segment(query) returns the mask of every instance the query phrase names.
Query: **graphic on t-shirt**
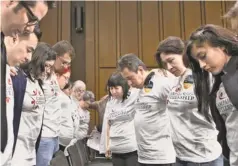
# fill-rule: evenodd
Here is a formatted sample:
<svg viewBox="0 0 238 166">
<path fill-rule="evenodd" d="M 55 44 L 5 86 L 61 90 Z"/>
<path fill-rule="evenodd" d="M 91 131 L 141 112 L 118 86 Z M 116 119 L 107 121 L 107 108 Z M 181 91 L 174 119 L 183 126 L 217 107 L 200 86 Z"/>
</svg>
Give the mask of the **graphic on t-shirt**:
<svg viewBox="0 0 238 166">
<path fill-rule="evenodd" d="M 144 92 L 147 93 L 151 92 L 151 91 L 153 87 L 153 82 L 151 81 L 150 80 L 148 84 L 144 86 Z"/>
<path fill-rule="evenodd" d="M 222 91 L 218 94 L 219 99 L 221 100 L 227 97 Z"/>
<path fill-rule="evenodd" d="M 185 89 L 187 89 L 191 87 L 192 87 L 193 83 L 194 83 L 193 78 L 193 76 L 192 75 L 188 75 L 185 79 L 183 85 Z"/>
<path fill-rule="evenodd" d="M 222 85 L 217 93 L 217 98 L 216 105 L 221 115 L 224 119 L 224 121 L 231 112 L 232 112 L 234 107 L 230 101 L 226 93 L 225 94 L 225 90 L 223 86 Z"/>
<path fill-rule="evenodd" d="M 12 85 L 12 82 L 10 78 L 8 80 L 8 85 Z"/>
<path fill-rule="evenodd" d="M 6 97 L 6 103 L 9 103 L 10 101 L 10 97 Z"/>
<path fill-rule="evenodd" d="M 35 109 L 39 108 L 39 106 L 44 104 L 45 103 L 45 99 L 43 94 L 40 90 L 36 89 L 32 91 L 32 94 L 30 94 L 32 99 L 31 104 L 33 105 L 33 109 Z"/>
</svg>

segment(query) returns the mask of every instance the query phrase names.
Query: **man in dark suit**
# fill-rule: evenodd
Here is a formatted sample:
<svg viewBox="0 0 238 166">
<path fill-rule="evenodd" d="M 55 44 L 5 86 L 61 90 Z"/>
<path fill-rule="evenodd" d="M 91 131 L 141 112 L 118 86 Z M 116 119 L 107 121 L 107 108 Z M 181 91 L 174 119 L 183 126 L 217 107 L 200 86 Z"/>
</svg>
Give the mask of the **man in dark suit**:
<svg viewBox="0 0 238 166">
<path fill-rule="evenodd" d="M 8 150 L 5 150 L 8 144 L 11 149 L 11 145 L 13 145 L 12 136 L 13 138 L 13 133 L 8 133 L 8 129 L 14 123 L 8 122 L 8 117 L 6 111 L 6 66 L 7 62 L 6 53 L 6 49 L 4 41 L 5 36 L 10 36 L 16 39 L 18 38 L 18 34 L 21 34 L 26 32 L 29 33 L 33 31 L 35 26 L 46 14 L 49 8 L 51 8 L 54 3 L 53 1 L 1 1 L 1 25 L 0 23 L 1 31 L 1 158 L 4 158 L 5 161 L 2 161 L 2 164 L 7 163 L 10 158 L 11 158 L 12 150 Z M 12 121 L 11 117 L 9 120 Z"/>
</svg>

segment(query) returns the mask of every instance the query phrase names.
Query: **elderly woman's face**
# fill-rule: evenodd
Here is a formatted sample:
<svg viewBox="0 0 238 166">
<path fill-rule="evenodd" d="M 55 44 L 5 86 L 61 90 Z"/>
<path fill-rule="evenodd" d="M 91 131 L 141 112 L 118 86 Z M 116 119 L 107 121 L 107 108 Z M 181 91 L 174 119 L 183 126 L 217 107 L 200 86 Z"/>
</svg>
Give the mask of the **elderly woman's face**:
<svg viewBox="0 0 238 166">
<path fill-rule="evenodd" d="M 74 92 L 73 92 L 75 97 L 77 100 L 81 100 L 82 97 L 86 89 L 84 88 L 86 87 L 78 87 L 76 88 L 75 88 Z"/>
</svg>

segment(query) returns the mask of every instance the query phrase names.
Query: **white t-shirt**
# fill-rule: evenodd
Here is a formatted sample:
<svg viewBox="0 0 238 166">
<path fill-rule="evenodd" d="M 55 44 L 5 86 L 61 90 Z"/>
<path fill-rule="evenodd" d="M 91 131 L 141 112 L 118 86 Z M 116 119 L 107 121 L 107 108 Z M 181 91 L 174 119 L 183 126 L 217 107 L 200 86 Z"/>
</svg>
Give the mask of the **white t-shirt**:
<svg viewBox="0 0 238 166">
<path fill-rule="evenodd" d="M 112 103 L 109 105 L 114 106 L 108 108 L 109 110 L 108 117 L 107 117 L 110 128 L 109 132 L 110 140 L 109 146 L 112 153 L 127 153 L 132 152 L 137 150 L 137 144 L 135 136 L 134 118 L 135 112 L 134 104 L 138 97 L 139 91 L 139 89 L 138 89 L 133 88 L 129 91 L 128 98 L 124 100 L 125 101 L 115 99 L 110 101 Z"/>
<path fill-rule="evenodd" d="M 194 85 L 193 81 L 192 72 L 190 69 L 187 69 L 184 75 L 180 77 L 168 96 L 168 101 L 167 108 L 170 116 L 172 129 L 172 137 L 177 156 L 180 160 L 201 163 L 208 162 L 212 161 L 216 159 L 221 155 L 222 151 L 220 144 L 217 140 L 217 136 L 218 132 L 214 122 L 211 123 L 207 121 L 203 115 L 198 112 L 197 101 L 196 97 L 194 93 Z"/>
<path fill-rule="evenodd" d="M 217 93 L 216 102 L 217 109 L 218 109 L 225 122 L 227 133 L 226 137 L 227 139 L 227 143 L 229 147 L 230 151 L 230 165 L 233 166 L 237 166 L 238 164 L 238 111 L 232 104 L 225 91 L 223 84 L 221 84 L 219 89 Z M 238 85 L 233 85 L 236 86 Z"/>
<path fill-rule="evenodd" d="M 138 99 L 135 104 L 136 113 L 134 118 L 135 124 L 135 130 L 138 147 L 138 160 L 140 163 L 151 164 L 167 164 L 175 162 L 176 156 L 173 144 L 170 133 L 171 133 L 170 122 L 169 116 L 166 110 L 167 101 L 167 97 L 172 88 L 172 86 L 174 83 L 174 78 L 169 78 L 157 75 L 154 75 L 149 82 L 148 86 L 141 89 Z"/>
<path fill-rule="evenodd" d="M 79 119 L 79 128 L 77 132 L 76 133 L 76 138 L 79 140 L 83 139 L 87 136 L 89 127 L 90 117 L 90 112 L 88 110 L 84 110 L 80 107 L 78 107 Z"/>
<path fill-rule="evenodd" d="M 28 78 L 27 77 L 27 81 L 25 94 L 23 102 L 22 114 L 21 115 L 19 130 L 17 140 L 15 151 L 12 161 L 12 166 L 31 166 L 36 164 L 36 155 L 35 146 L 38 136 L 39 136 L 42 124 L 43 114 L 45 103 L 45 97 L 43 92 L 37 80 L 33 82 Z"/>
<path fill-rule="evenodd" d="M 11 166 L 12 152 L 14 141 L 13 124 L 14 102 L 14 94 L 12 80 L 10 74 L 10 69 L 8 65 L 6 65 L 6 113 L 7 119 L 8 137 L 7 144 L 3 153 L 1 151 L 1 165 L 4 166 Z"/>
<path fill-rule="evenodd" d="M 79 126 L 79 114 L 77 108 L 77 106 L 73 100 L 63 92 L 61 91 L 60 95 L 61 107 L 62 111 L 61 122 L 59 138 L 59 143 L 64 146 L 67 146 L 73 138 L 76 138 L 76 131 L 78 130 Z"/>
<path fill-rule="evenodd" d="M 114 99 L 110 98 L 110 100 L 109 98 L 105 108 L 105 114 L 104 112 L 103 122 L 101 135 L 100 139 L 99 152 L 100 154 L 104 154 L 106 151 L 106 142 L 107 130 L 108 118 L 108 114 L 110 109 L 108 109 L 114 105 L 112 103 L 114 102 L 109 102 Z"/>
<path fill-rule="evenodd" d="M 49 79 L 45 80 L 44 79 L 43 88 L 46 100 L 46 103 L 44 112 L 44 116 L 42 133 L 42 137 L 58 137 L 59 133 L 60 125 L 61 119 L 60 121 L 62 111 L 61 108 L 60 100 L 59 99 L 59 95 L 60 91 L 61 91 L 56 78 L 56 76 L 54 73 Z"/>
</svg>

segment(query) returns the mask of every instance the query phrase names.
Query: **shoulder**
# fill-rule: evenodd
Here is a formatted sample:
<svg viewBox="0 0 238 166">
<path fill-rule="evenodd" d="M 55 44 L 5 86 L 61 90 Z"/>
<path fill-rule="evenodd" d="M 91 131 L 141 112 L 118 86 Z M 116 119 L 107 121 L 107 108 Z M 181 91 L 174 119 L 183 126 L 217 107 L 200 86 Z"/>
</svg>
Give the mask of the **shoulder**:
<svg viewBox="0 0 238 166">
<path fill-rule="evenodd" d="M 155 86 L 156 87 L 161 86 L 165 86 L 169 85 L 174 84 L 178 81 L 178 78 L 176 77 L 167 77 L 160 75 L 154 75 L 152 79 L 151 80 Z"/>
</svg>

